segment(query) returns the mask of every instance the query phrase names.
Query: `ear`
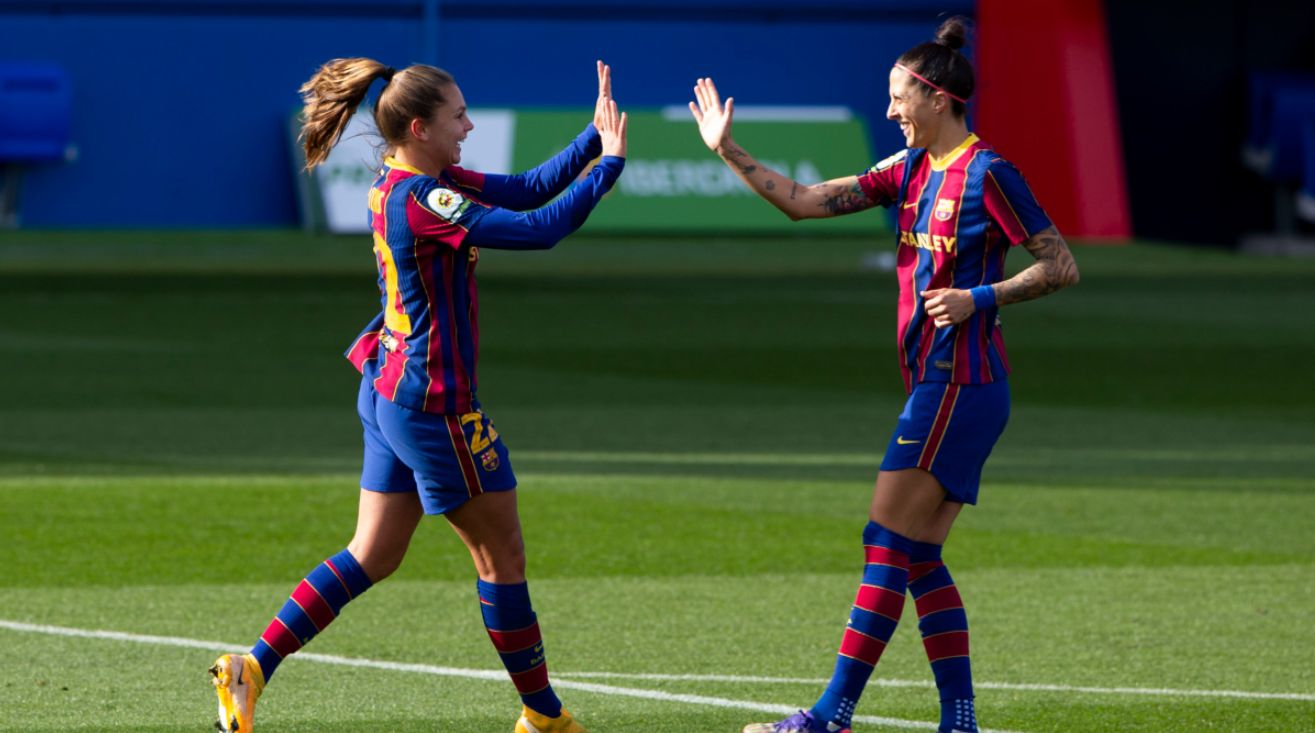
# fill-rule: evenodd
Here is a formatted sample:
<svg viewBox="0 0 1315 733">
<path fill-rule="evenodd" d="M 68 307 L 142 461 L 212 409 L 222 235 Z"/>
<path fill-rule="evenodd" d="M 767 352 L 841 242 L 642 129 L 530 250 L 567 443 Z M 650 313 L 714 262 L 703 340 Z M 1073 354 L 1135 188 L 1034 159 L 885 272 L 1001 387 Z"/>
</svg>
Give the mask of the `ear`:
<svg viewBox="0 0 1315 733">
<path fill-rule="evenodd" d="M 409 130 L 412 137 L 422 142 L 427 142 L 428 138 L 428 133 L 427 124 L 425 120 L 421 118 L 414 118 L 410 121 Z"/>
<path fill-rule="evenodd" d="M 938 91 L 933 93 L 932 101 L 933 103 L 933 111 L 938 114 L 941 114 L 950 109 L 950 101 L 946 93 Z"/>
</svg>

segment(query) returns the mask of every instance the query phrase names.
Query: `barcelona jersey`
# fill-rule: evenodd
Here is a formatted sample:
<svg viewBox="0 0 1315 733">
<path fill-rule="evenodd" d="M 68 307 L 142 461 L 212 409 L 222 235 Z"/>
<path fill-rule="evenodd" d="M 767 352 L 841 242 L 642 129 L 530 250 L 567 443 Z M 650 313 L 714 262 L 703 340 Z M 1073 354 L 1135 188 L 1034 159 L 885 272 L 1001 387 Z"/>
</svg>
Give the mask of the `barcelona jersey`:
<svg viewBox="0 0 1315 733">
<path fill-rule="evenodd" d="M 946 288 L 966 289 L 1002 281 L 1007 250 L 1052 225 L 1017 169 L 971 133 L 959 147 L 937 160 L 924 149 L 906 149 L 882 161 L 857 178 L 868 198 L 883 206 L 897 205 L 898 349 L 906 391 L 925 381 L 983 385 L 1005 377 L 1009 368 L 996 307 L 974 312 L 965 322 L 939 329 L 925 311 L 922 291 Z"/>
<path fill-rule="evenodd" d="M 475 269 L 479 259 L 478 248 L 465 241 L 470 228 L 491 209 L 478 198 L 484 175 L 451 166 L 437 178 L 430 177 L 389 157 L 369 191 L 369 217 L 383 309 L 349 348 L 347 358 L 367 377 L 382 396 L 405 407 L 433 413 L 462 414 L 473 412 L 478 352 L 478 303 Z"/>
</svg>

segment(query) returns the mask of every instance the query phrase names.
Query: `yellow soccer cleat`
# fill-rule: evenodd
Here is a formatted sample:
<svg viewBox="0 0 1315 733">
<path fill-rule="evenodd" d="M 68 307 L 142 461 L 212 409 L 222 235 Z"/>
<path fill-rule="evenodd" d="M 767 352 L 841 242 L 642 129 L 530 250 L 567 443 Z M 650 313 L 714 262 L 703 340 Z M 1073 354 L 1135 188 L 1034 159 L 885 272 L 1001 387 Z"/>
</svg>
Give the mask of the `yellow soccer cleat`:
<svg viewBox="0 0 1315 733">
<path fill-rule="evenodd" d="M 250 654 L 226 654 L 219 657 L 209 670 L 218 698 L 218 710 L 219 718 L 215 728 L 222 733 L 253 733 L 254 707 L 265 686 L 264 676 L 256 659 Z"/>
<path fill-rule="evenodd" d="M 527 707 L 523 707 L 522 715 L 517 722 L 514 733 L 587 733 L 586 729 L 582 726 L 564 709 L 559 717 L 551 718 L 543 715 Z"/>
</svg>

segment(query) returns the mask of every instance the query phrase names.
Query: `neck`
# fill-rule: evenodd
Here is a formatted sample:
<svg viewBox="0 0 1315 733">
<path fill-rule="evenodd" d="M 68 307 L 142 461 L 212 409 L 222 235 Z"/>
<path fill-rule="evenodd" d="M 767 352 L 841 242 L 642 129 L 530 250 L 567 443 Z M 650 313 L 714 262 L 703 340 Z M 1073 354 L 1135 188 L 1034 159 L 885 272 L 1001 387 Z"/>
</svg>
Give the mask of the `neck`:
<svg viewBox="0 0 1315 733">
<path fill-rule="evenodd" d="M 395 149 L 392 153 L 392 157 L 402 164 L 420 171 L 429 177 L 437 178 L 447 166 L 420 151 L 403 147 Z"/>
<path fill-rule="evenodd" d="M 934 142 L 927 146 L 928 153 L 935 158 L 942 158 L 963 143 L 969 135 L 965 118 L 951 117 L 945 121 Z"/>
</svg>

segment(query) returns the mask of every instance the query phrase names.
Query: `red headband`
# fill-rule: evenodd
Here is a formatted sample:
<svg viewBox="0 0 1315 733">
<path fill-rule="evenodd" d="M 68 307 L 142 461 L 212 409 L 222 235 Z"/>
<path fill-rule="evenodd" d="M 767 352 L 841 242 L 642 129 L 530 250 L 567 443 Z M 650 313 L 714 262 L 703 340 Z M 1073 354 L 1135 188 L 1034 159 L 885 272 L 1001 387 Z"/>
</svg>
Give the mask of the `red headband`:
<svg viewBox="0 0 1315 733">
<path fill-rule="evenodd" d="M 902 70 L 935 90 L 943 93 L 950 98 L 960 102 L 966 104 L 967 100 L 952 93 L 915 72 L 911 69 L 897 62 L 894 67 Z"/>
</svg>

